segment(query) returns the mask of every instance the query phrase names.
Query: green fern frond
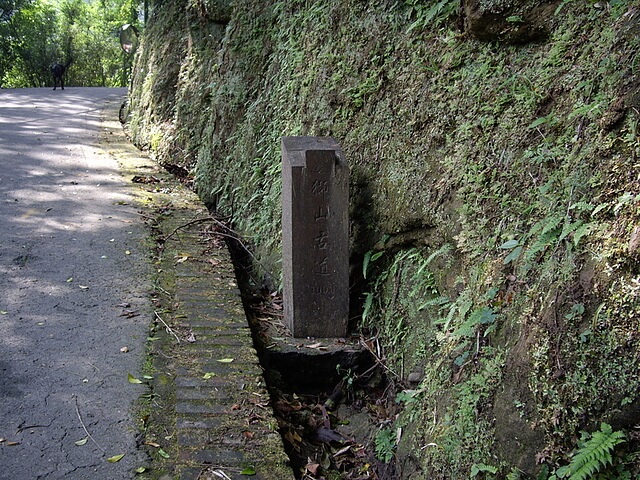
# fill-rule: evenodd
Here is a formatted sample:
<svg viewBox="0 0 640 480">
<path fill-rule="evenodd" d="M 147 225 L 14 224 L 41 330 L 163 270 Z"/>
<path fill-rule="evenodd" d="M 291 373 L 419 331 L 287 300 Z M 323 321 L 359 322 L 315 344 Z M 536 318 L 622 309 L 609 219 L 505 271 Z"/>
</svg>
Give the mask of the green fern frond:
<svg viewBox="0 0 640 480">
<path fill-rule="evenodd" d="M 588 480 L 602 468 L 613 463 L 612 452 L 617 445 L 625 441 L 625 436 L 623 432 L 619 431 L 613 431 L 610 425 L 602 423 L 600 431 L 594 432 L 589 440 L 584 443 L 573 458 L 568 466 L 560 468 L 556 473 L 558 478 L 567 478 L 570 480 Z"/>
</svg>

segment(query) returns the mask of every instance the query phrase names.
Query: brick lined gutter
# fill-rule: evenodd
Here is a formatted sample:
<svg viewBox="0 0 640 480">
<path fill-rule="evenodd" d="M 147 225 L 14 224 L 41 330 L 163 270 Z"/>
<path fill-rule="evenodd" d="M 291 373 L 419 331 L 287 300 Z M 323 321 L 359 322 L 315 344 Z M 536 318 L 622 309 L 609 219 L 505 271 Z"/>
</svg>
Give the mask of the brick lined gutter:
<svg viewBox="0 0 640 480">
<path fill-rule="evenodd" d="M 125 176 L 137 181 L 133 184 L 141 209 L 141 217 L 152 229 L 156 245 L 151 240 L 149 247 L 155 251 L 156 272 L 154 299 L 155 311 L 150 313 L 153 326 L 149 335 L 149 356 L 145 368 L 149 375 L 150 390 L 141 401 L 139 417 L 142 430 L 141 448 L 146 448 L 152 460 L 136 478 L 196 480 L 225 479 L 287 480 L 293 478 L 272 411 L 240 296 L 229 252 L 213 220 L 204 220 L 210 215 L 195 194 L 184 187 L 171 175 L 146 158 L 127 141 L 117 120 L 119 105 L 113 104 L 104 113 L 103 148 L 118 160 Z"/>
</svg>

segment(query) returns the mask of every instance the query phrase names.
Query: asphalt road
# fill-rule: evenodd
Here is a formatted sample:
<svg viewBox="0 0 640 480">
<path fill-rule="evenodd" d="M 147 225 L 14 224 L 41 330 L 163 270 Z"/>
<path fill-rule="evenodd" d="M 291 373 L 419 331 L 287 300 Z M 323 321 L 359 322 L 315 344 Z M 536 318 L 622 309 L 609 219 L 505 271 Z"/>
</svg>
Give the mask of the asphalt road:
<svg viewBox="0 0 640 480">
<path fill-rule="evenodd" d="M 148 298 L 150 265 L 144 247 L 145 230 L 131 198 L 127 180 L 120 175 L 117 162 L 99 147 L 100 118 L 105 104 L 122 101 L 126 89 L 69 87 L 65 90 L 37 89 L 0 90 L 0 479 L 23 480 L 132 479 L 134 469 L 144 464 L 145 456 L 136 449 L 136 421 L 131 408 L 145 387 L 127 382 L 129 373 L 139 378 L 151 309 Z M 116 463 L 107 459 L 124 454 Z"/>
</svg>

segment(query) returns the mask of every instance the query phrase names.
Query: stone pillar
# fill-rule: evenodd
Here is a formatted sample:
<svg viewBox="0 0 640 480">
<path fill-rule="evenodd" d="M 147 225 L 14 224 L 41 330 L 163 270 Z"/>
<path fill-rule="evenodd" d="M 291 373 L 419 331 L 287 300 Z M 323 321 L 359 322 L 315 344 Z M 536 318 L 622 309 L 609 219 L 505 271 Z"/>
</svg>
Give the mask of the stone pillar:
<svg viewBox="0 0 640 480">
<path fill-rule="evenodd" d="M 282 141 L 283 177 L 282 195 L 283 207 L 282 223 L 283 239 L 283 284 L 284 320 L 294 337 L 344 337 L 347 333 L 349 308 L 349 260 L 348 247 L 349 169 L 340 147 L 334 139 L 326 137 L 283 137 Z"/>
</svg>

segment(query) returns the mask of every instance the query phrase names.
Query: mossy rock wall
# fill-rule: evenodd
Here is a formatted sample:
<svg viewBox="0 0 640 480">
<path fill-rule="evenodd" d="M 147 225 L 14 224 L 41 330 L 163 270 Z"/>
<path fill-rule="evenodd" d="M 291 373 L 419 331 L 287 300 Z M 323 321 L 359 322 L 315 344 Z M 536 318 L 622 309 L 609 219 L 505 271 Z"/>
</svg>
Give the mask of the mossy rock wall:
<svg viewBox="0 0 640 480">
<path fill-rule="evenodd" d="M 203 201 L 230 219 L 258 258 L 261 281 L 277 288 L 280 283 L 280 137 L 294 135 L 331 136 L 340 141 L 351 167 L 351 246 L 353 309 L 363 319 L 357 323 L 380 340 L 386 362 L 399 379 L 421 378 L 404 397 L 405 410 L 396 423 L 405 429 L 398 448 L 398 464 L 405 478 L 516 478 L 537 475 L 542 465 L 550 472 L 569 461 L 581 430 L 593 431 L 603 420 L 628 433 L 623 467 L 638 474 L 633 426 L 640 423 L 639 249 L 640 245 L 639 111 L 640 107 L 640 12 L 635 2 L 620 0 L 608 2 L 416 1 L 245 1 L 232 3 L 198 0 L 156 3 L 140 48 L 130 99 L 130 129 L 137 144 L 150 147 L 161 162 L 188 170 Z"/>
</svg>

